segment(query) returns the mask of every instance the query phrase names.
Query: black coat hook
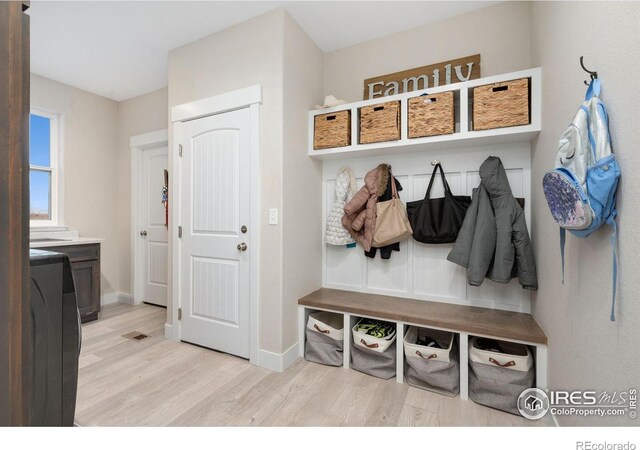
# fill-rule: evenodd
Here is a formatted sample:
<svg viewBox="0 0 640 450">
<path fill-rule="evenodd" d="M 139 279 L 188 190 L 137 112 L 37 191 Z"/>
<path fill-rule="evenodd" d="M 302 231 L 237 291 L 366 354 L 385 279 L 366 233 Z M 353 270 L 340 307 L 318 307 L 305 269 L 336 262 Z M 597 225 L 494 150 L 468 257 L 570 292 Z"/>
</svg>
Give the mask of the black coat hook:
<svg viewBox="0 0 640 450">
<path fill-rule="evenodd" d="M 590 75 L 591 80 L 597 79 L 598 77 L 598 75 L 596 71 L 591 71 L 587 69 L 584 65 L 583 60 L 584 57 L 582 55 L 580 58 L 580 64 L 582 68 L 585 72 L 589 73 Z M 584 81 L 585 85 L 589 85 L 589 81 L 588 83 L 586 80 Z"/>
</svg>

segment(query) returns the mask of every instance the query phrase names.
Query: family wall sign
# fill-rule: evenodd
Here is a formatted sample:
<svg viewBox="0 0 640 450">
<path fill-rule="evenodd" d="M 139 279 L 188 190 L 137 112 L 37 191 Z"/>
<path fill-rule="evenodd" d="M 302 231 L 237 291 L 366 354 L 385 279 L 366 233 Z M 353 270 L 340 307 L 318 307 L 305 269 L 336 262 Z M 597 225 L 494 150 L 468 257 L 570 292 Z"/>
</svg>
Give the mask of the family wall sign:
<svg viewBox="0 0 640 450">
<path fill-rule="evenodd" d="M 364 100 L 434 87 L 480 78 L 480 54 L 443 62 L 367 79 L 364 82 Z"/>
</svg>

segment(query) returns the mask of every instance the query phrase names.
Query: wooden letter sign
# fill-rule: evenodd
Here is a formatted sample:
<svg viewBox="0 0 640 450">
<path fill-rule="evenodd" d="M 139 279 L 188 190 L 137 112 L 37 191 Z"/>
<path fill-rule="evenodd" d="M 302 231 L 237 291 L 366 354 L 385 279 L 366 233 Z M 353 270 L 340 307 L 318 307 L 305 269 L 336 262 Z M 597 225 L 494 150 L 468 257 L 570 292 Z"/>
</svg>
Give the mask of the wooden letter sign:
<svg viewBox="0 0 640 450">
<path fill-rule="evenodd" d="M 371 78 L 364 81 L 364 93 L 363 97 L 365 100 L 380 97 L 445 85 L 480 78 L 480 54 L 470 56 L 404 71 Z"/>
</svg>

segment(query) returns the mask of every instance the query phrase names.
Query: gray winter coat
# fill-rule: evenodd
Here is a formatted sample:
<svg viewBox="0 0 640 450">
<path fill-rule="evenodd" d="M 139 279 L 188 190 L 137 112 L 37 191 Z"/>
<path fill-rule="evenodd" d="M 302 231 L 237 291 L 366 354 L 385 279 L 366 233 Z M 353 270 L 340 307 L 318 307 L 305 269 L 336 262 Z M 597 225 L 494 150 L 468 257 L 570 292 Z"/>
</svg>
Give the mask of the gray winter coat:
<svg viewBox="0 0 640 450">
<path fill-rule="evenodd" d="M 476 286 L 480 286 L 485 278 L 501 283 L 507 283 L 516 276 L 524 289 L 538 289 L 535 261 L 523 211 L 512 194 L 506 173 L 500 159 L 496 157 L 489 157 L 480 167 L 481 184 L 473 192 L 472 202 L 467 212 L 457 239 L 447 259 L 466 268 L 468 284 Z"/>
</svg>

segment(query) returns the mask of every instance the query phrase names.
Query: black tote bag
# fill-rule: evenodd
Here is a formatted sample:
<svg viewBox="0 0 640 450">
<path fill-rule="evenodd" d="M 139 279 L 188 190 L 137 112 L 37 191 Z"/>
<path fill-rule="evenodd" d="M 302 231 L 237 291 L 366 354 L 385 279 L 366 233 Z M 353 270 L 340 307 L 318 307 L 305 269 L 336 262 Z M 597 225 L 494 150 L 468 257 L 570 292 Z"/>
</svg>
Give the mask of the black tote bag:
<svg viewBox="0 0 640 450">
<path fill-rule="evenodd" d="M 456 240 L 467 210 L 471 203 L 471 196 L 453 196 L 446 180 L 444 172 L 439 162 L 434 168 L 428 188 L 424 199 L 407 203 L 407 211 L 410 223 L 412 227 L 414 240 L 424 243 L 435 244 L 452 243 Z M 446 196 L 440 198 L 430 199 L 430 194 L 434 179 L 439 169 Z"/>
</svg>

